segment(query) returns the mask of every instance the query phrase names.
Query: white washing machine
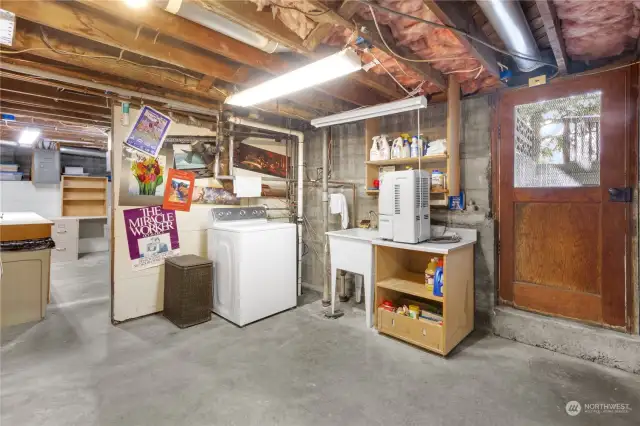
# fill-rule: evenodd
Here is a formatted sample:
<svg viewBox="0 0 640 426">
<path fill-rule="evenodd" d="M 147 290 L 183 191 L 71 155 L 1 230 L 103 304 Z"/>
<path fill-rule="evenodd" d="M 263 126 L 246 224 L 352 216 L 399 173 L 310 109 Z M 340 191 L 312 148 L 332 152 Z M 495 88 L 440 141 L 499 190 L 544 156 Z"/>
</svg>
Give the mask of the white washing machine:
<svg viewBox="0 0 640 426">
<path fill-rule="evenodd" d="M 228 208 L 211 209 L 212 226 L 208 231 L 208 258 L 213 261 L 215 269 L 213 287 L 213 312 L 237 325 L 242 326 L 297 306 L 296 265 L 296 228 L 294 224 L 266 220 L 267 213 L 264 207 Z"/>
</svg>

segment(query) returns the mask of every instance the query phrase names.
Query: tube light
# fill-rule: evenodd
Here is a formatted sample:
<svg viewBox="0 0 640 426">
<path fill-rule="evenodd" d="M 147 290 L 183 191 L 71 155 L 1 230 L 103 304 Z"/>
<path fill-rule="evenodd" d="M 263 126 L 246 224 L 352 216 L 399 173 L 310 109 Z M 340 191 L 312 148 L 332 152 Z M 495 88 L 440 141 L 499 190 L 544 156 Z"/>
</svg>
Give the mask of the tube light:
<svg viewBox="0 0 640 426">
<path fill-rule="evenodd" d="M 363 120 L 376 117 L 405 112 L 427 107 L 428 100 L 423 96 L 389 102 L 391 103 L 381 104 L 369 107 L 356 109 L 337 114 L 311 120 L 311 125 L 317 128 Z"/>
<path fill-rule="evenodd" d="M 124 0 L 127 6 L 134 9 L 138 9 L 143 8 L 147 6 L 149 2 L 149 0 Z"/>
<path fill-rule="evenodd" d="M 361 61 L 356 52 L 351 49 L 345 49 L 337 53 L 262 83 L 256 86 L 229 96 L 224 103 L 242 107 L 247 107 L 296 92 L 360 70 L 362 66 Z"/>
<path fill-rule="evenodd" d="M 22 131 L 19 138 L 18 142 L 20 146 L 32 146 L 37 139 L 40 135 L 40 130 L 27 128 Z"/>
</svg>

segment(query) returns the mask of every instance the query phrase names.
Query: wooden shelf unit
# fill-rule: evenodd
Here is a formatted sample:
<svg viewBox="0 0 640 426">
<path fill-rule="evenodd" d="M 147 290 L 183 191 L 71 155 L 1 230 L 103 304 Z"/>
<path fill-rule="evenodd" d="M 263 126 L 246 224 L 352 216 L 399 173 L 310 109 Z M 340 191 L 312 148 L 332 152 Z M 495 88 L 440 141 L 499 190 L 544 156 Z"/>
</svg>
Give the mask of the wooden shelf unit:
<svg viewBox="0 0 640 426">
<path fill-rule="evenodd" d="M 450 78 L 447 96 L 447 120 L 446 127 L 421 129 L 420 133 L 430 140 L 447 139 L 447 154 L 421 157 L 420 162 L 421 169 L 430 173 L 434 170 L 439 170 L 445 172 L 447 176 L 447 191 L 433 192 L 431 194 L 443 194 L 432 198 L 432 206 L 448 206 L 448 195 L 460 195 L 460 177 L 459 154 L 461 111 L 460 98 L 461 94 L 459 84 L 454 78 Z M 376 196 L 380 193 L 374 188 L 373 181 L 379 179 L 379 167 L 384 166 L 395 166 L 396 170 L 402 170 L 408 167 L 417 168 L 418 164 L 418 158 L 407 158 L 377 161 L 368 161 L 373 137 L 385 133 L 389 138 L 389 144 L 402 133 L 408 133 L 412 135 L 416 129 L 407 129 L 403 132 L 390 133 L 381 131 L 379 118 L 365 119 L 365 190 L 367 195 Z"/>
<path fill-rule="evenodd" d="M 62 176 L 62 216 L 107 216 L 107 177 L 71 176 Z"/>
<path fill-rule="evenodd" d="M 399 248 L 375 245 L 375 306 L 376 310 L 375 321 L 376 328 L 380 332 L 445 356 L 474 329 L 474 271 L 473 244 L 442 255 L 416 250 L 410 245 L 405 248 Z M 419 305 L 431 304 L 442 305 L 443 321 L 441 325 L 434 322 L 413 319 L 384 310 L 380 306 L 385 299 L 397 305 L 413 303 Z M 429 261 L 433 257 L 444 258 L 444 297 L 435 296 L 426 289 L 424 271 Z"/>
</svg>

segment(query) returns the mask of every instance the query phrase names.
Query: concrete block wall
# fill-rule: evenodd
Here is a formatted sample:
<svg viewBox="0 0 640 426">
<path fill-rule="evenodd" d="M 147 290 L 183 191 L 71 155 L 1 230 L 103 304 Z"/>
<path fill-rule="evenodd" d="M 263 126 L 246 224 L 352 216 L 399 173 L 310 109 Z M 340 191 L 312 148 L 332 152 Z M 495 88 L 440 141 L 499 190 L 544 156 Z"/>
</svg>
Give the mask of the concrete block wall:
<svg viewBox="0 0 640 426">
<path fill-rule="evenodd" d="M 466 99 L 462 103 L 461 162 L 461 187 L 466 191 L 468 200 L 475 202 L 475 210 L 454 213 L 443 209 L 432 209 L 433 223 L 477 229 L 479 239 L 476 249 L 476 310 L 480 327 L 488 324 L 495 303 L 494 242 L 494 227 L 492 218 L 490 185 L 491 181 L 491 101 L 488 95 Z M 364 163 L 370 148 L 370 141 L 364 146 L 364 121 L 332 127 L 333 148 L 331 157 L 333 162 L 331 179 L 357 183 L 356 221 L 368 218 L 371 210 L 377 212 L 377 198 L 365 194 L 365 172 Z M 304 206 L 309 226 L 305 228 L 304 239 L 309 248 L 303 259 L 303 279 L 305 286 L 321 291 L 323 283 L 322 266 L 323 241 L 322 234 L 321 185 L 316 186 L 306 186 Z M 307 134 L 305 140 L 305 161 L 308 175 L 312 180 L 317 177 L 316 170 L 322 166 L 322 131 L 314 131 Z M 412 134 L 417 133 L 418 112 L 411 112 L 381 118 L 381 133 L 405 131 Z M 420 129 L 446 126 L 446 103 L 430 104 L 427 109 L 420 112 Z M 330 230 L 339 230 L 339 217 L 330 215 Z M 353 212 L 351 193 L 345 187 L 344 192 L 349 204 L 349 212 Z M 330 193 L 341 189 L 330 189 Z"/>
</svg>

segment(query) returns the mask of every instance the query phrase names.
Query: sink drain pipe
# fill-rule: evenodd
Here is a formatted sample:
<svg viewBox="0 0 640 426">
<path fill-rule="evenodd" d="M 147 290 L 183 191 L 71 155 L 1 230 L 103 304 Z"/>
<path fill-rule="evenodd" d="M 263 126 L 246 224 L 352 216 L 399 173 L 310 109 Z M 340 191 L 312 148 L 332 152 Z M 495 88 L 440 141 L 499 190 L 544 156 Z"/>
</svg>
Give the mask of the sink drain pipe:
<svg viewBox="0 0 640 426">
<path fill-rule="evenodd" d="M 233 116 L 228 119 L 230 123 L 266 130 L 296 137 L 298 141 L 297 166 L 297 197 L 296 201 L 297 209 L 296 215 L 297 235 L 298 250 L 297 251 L 297 294 L 302 295 L 302 262 L 303 244 L 302 235 L 303 213 L 303 187 L 304 167 L 304 136 L 303 132 L 293 130 L 281 127 L 270 125 L 255 121 Z"/>
</svg>

